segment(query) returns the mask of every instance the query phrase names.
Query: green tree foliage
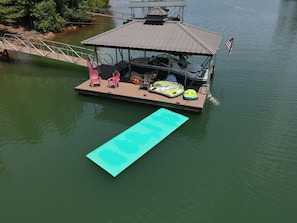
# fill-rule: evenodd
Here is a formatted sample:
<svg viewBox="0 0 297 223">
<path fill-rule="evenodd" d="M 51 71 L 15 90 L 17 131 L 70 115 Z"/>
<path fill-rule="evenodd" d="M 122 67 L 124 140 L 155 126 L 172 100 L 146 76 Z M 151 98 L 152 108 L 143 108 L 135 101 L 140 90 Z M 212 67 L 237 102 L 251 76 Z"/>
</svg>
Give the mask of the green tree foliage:
<svg viewBox="0 0 297 223">
<path fill-rule="evenodd" d="M 85 13 L 90 10 L 89 4 L 88 6 L 87 1 L 81 1 L 83 2 L 79 3 L 73 7 L 67 7 L 63 15 L 66 20 L 70 22 L 87 22 L 91 21 L 92 17 L 89 13 Z"/>
<path fill-rule="evenodd" d="M 51 31 L 55 32 L 59 31 L 63 28 L 65 24 L 65 20 L 57 13 L 56 12 L 56 4 L 54 0 L 45 0 L 41 2 L 34 5 L 31 15 L 33 19 L 33 23 L 36 30 L 38 30 L 44 33 Z"/>
<path fill-rule="evenodd" d="M 25 15 L 25 10 L 23 6 L 19 1 L 11 0 L 0 0 L 0 19 L 1 23 L 8 24 L 12 24 L 18 22 L 18 20 L 21 20 Z"/>
<path fill-rule="evenodd" d="M 5 24 L 15 24 L 27 22 L 33 28 L 43 33 L 51 31 L 55 32 L 60 30 L 67 24 L 74 22 L 89 22 L 92 18 L 88 11 L 97 11 L 101 9 L 105 8 L 109 6 L 109 0 L 0 0 L 0 23 Z"/>
<path fill-rule="evenodd" d="M 94 11 L 99 8 L 101 8 L 101 9 L 106 7 L 109 3 L 109 0 L 86 0 L 86 1 L 88 5 L 91 9 L 93 11 Z"/>
</svg>

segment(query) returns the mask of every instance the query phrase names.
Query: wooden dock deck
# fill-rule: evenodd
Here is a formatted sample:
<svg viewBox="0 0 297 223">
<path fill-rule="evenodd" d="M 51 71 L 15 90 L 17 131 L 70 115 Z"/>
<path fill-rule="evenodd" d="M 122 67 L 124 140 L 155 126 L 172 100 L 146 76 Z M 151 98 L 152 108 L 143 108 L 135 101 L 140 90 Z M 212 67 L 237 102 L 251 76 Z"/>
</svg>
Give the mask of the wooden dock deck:
<svg viewBox="0 0 297 223">
<path fill-rule="evenodd" d="M 112 88 L 108 87 L 108 81 L 103 79 L 101 82 L 101 86 L 95 87 L 89 87 L 90 81 L 88 80 L 75 87 L 75 90 L 80 94 L 106 97 L 124 100 L 134 102 L 155 105 L 163 107 L 172 108 L 189 111 L 196 112 L 202 112 L 207 100 L 207 88 L 203 86 L 199 88 L 198 95 L 198 100 L 184 100 L 182 95 L 174 98 L 169 98 L 165 96 L 150 92 L 144 89 L 140 89 L 139 85 L 136 85 L 132 83 L 123 82 L 119 82 L 119 86 L 116 88 Z"/>
</svg>

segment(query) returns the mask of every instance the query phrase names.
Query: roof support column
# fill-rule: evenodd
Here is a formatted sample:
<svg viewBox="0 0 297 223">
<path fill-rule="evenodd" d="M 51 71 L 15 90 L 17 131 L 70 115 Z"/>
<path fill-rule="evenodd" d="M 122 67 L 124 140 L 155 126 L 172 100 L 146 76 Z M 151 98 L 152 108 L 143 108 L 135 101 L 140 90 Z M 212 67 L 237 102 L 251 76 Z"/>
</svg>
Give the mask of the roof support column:
<svg viewBox="0 0 297 223">
<path fill-rule="evenodd" d="M 129 73 L 131 73 L 131 62 L 130 49 L 128 49 L 128 54 L 129 66 L 128 64 Z"/>
</svg>

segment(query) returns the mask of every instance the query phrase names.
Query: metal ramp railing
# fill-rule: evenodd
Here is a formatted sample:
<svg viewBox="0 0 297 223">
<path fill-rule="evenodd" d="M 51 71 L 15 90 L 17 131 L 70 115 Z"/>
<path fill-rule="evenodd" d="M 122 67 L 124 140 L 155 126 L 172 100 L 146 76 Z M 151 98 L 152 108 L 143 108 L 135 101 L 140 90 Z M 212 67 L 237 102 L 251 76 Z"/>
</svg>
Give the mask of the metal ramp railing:
<svg viewBox="0 0 297 223">
<path fill-rule="evenodd" d="M 0 46 L 3 50 L 8 50 L 20 52 L 35 55 L 67 62 L 83 66 L 87 66 L 87 60 L 89 57 L 92 61 L 94 58 L 94 51 L 93 49 L 77 46 L 64 43 L 47 40 L 44 40 L 37 38 L 30 37 L 25 39 L 20 35 L 8 34 L 4 34 L 4 36 L 0 38 L 2 42 Z M 100 59 L 104 60 L 106 52 L 97 51 L 97 59 L 100 53 Z"/>
</svg>

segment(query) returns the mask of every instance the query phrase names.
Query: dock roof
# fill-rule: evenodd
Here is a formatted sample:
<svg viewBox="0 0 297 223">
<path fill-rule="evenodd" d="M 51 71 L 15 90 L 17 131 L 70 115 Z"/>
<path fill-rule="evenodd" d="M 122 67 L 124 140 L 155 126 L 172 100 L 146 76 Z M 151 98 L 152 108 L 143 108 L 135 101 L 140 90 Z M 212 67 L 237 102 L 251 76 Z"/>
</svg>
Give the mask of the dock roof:
<svg viewBox="0 0 297 223">
<path fill-rule="evenodd" d="M 217 51 L 222 38 L 220 34 L 203 29 L 177 21 L 167 21 L 162 25 L 145 24 L 145 20 L 140 19 L 138 20 L 134 20 L 119 27 L 117 27 L 101 34 L 95 36 L 83 41 L 82 44 L 89 46 L 105 47 L 110 48 L 117 48 L 146 51 L 153 51 L 175 53 L 179 53 L 199 55 L 214 55 Z"/>
</svg>

